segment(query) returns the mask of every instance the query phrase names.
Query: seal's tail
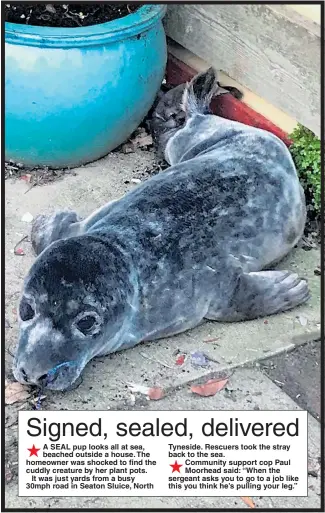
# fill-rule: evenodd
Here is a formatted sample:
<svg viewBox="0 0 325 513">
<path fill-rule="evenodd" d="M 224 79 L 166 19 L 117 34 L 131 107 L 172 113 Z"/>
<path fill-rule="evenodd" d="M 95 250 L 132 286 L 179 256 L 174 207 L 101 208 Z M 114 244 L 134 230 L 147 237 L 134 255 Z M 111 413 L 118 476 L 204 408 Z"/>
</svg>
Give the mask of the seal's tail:
<svg viewBox="0 0 325 513">
<path fill-rule="evenodd" d="M 197 75 L 186 85 L 182 101 L 182 107 L 185 112 L 187 117 L 190 117 L 196 114 L 206 114 L 210 113 L 209 106 L 214 95 L 216 94 L 219 87 L 215 70 L 211 66 L 208 70 Z"/>
</svg>

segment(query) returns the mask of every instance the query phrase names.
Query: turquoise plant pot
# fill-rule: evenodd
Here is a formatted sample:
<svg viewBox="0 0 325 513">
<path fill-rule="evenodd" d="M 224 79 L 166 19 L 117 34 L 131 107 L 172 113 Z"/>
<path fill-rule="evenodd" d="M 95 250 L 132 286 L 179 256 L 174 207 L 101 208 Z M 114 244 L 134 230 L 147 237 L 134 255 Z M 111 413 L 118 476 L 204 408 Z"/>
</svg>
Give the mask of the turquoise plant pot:
<svg viewBox="0 0 325 513">
<path fill-rule="evenodd" d="M 166 7 L 160 4 L 143 6 L 128 16 L 107 23 L 77 28 L 57 28 L 33 26 L 5 23 L 5 148 L 6 158 L 29 166 L 74 167 L 100 158 L 126 140 L 146 115 L 152 104 L 163 79 L 167 57 L 166 40 L 162 22 Z"/>
</svg>

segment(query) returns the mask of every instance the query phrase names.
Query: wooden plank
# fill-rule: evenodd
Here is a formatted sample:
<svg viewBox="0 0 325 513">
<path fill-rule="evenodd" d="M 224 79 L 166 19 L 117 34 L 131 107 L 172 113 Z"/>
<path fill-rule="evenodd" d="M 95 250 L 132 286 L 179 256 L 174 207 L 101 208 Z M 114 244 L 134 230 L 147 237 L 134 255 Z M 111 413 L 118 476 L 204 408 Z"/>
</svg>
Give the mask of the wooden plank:
<svg viewBox="0 0 325 513">
<path fill-rule="evenodd" d="M 167 35 L 180 44 L 239 82 L 312 130 L 318 135 L 320 134 L 320 26 L 284 5 L 244 4 L 179 4 L 168 6 L 165 22 Z"/>
<path fill-rule="evenodd" d="M 294 10 L 302 15 L 306 18 L 310 19 L 320 25 L 321 23 L 321 8 L 320 4 L 317 5 L 313 4 L 288 4 L 289 8 Z"/>
</svg>

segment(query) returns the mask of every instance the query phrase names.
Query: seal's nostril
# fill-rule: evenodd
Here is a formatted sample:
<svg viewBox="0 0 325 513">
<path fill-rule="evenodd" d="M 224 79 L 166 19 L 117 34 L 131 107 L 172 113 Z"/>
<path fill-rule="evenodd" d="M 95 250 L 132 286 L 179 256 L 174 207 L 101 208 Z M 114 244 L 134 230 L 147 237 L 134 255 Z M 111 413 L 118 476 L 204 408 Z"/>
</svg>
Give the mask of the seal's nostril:
<svg viewBox="0 0 325 513">
<path fill-rule="evenodd" d="M 21 372 L 22 376 L 25 381 L 28 382 L 28 376 L 24 369 L 22 367 Z"/>
<path fill-rule="evenodd" d="M 38 378 L 39 383 L 40 382 L 45 381 L 47 379 L 48 375 L 46 374 L 43 375 Z"/>
</svg>

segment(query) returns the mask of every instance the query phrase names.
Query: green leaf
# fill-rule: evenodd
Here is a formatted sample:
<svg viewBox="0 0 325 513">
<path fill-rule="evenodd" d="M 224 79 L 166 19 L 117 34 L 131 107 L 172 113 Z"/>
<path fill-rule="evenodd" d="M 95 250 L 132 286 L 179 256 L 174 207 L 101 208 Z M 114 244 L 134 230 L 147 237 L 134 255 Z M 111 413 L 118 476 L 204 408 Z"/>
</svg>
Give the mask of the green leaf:
<svg viewBox="0 0 325 513">
<path fill-rule="evenodd" d="M 321 192 L 321 155 L 320 140 L 307 128 L 299 124 L 288 137 L 293 141 L 289 149 L 298 173 L 301 183 L 305 190 L 309 189 L 312 196 L 312 201 L 314 205 L 314 209 L 317 214 L 320 210 Z"/>
</svg>

